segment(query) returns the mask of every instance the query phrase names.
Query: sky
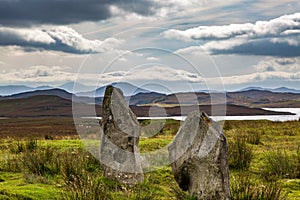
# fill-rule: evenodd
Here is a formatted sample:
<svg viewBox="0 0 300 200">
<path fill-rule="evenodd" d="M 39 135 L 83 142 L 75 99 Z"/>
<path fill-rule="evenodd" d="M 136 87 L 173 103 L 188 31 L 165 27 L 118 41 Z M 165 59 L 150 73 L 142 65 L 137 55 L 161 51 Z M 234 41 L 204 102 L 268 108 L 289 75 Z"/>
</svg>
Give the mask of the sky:
<svg viewBox="0 0 300 200">
<path fill-rule="evenodd" d="M 71 81 L 81 84 L 97 87 L 114 82 L 129 82 L 138 86 L 158 91 L 173 92 L 195 90 L 223 90 L 230 91 L 252 86 L 257 86 L 270 88 L 285 87 L 300 89 L 300 2 L 296 0 L 259 0 L 245 1 L 229 0 L 225 1 L 217 0 L 69 0 L 0 0 L 0 85 L 17 85 L 36 86 L 49 85 L 54 87 Z"/>
</svg>

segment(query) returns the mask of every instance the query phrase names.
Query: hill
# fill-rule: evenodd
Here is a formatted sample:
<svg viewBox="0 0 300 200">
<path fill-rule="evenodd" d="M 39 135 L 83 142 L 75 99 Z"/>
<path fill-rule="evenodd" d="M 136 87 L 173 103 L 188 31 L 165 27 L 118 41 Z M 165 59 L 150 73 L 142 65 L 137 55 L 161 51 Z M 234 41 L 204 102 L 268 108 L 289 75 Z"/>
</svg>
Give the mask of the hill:
<svg viewBox="0 0 300 200">
<path fill-rule="evenodd" d="M 227 104 L 244 106 L 249 107 L 257 108 L 272 107 L 283 107 L 300 108 L 300 94 L 292 93 L 283 93 L 267 91 L 259 90 L 249 90 L 245 91 L 222 93 L 212 93 L 198 92 L 192 93 L 194 92 L 179 93 L 167 95 L 161 95 L 154 99 L 152 101 L 149 105 L 174 106 L 181 105 L 193 105 L 197 104 L 202 105 L 219 104 L 223 104 L 227 102 Z M 146 97 L 149 94 L 145 94 Z"/>
<path fill-rule="evenodd" d="M 48 90 L 38 90 L 26 92 L 16 94 L 8 96 L 5 97 L 7 98 L 14 99 L 25 98 L 34 96 L 45 95 L 51 95 L 58 96 L 62 98 L 68 99 L 72 99 L 72 94 L 61 89 L 52 89 Z"/>
<path fill-rule="evenodd" d="M 231 104 L 248 106 L 249 107 L 256 107 L 260 108 L 265 107 L 296 107 L 294 108 L 300 107 L 300 94 L 292 93 L 270 92 L 272 91 L 251 90 L 248 91 L 234 92 L 227 93 L 227 102 Z"/>
<path fill-rule="evenodd" d="M 93 98 L 85 97 L 79 97 L 73 94 L 61 89 L 50 89 L 48 90 L 38 90 L 27 92 L 16 94 L 8 96 L 2 97 L 4 99 L 15 99 L 26 98 L 31 97 L 45 95 L 43 96 L 48 96 L 48 95 L 52 96 L 56 96 L 76 102 L 89 103 L 95 103 L 95 101 Z"/>
<path fill-rule="evenodd" d="M 33 96 L 25 98 L 8 99 L 0 100 L 0 117 L 72 117 L 72 101 L 67 99 L 62 98 L 58 96 L 48 95 L 41 95 L 37 96 Z M 167 116 L 175 116 L 186 115 L 190 112 L 198 108 L 202 111 L 207 112 L 210 116 L 211 112 L 211 105 L 190 106 L 180 107 L 179 106 L 169 107 L 162 108 L 154 106 L 130 106 L 135 114 L 140 117 L 147 117 L 151 108 L 151 116 L 160 116 L 162 112 L 162 109 L 164 109 Z M 231 105 L 227 105 L 227 115 L 270 115 L 291 114 L 289 113 L 283 113 L 268 111 L 262 109 L 256 108 L 248 108 L 243 106 Z M 83 116 L 90 117 L 96 108 L 97 116 L 101 116 L 101 106 L 97 105 L 81 103 L 77 103 L 73 103 L 79 111 L 78 111 L 83 118 Z M 224 105 L 215 105 L 214 109 L 223 113 L 224 113 Z"/>
<path fill-rule="evenodd" d="M 0 117 L 72 117 L 72 100 L 62 98 L 58 96 L 50 95 L 39 95 L 37 96 L 33 96 L 25 98 L 5 99 L 0 101 Z M 80 109 L 80 113 L 83 115 L 89 116 L 89 115 L 95 107 L 95 105 L 90 105 L 82 103 L 75 103 L 77 108 Z"/>
<path fill-rule="evenodd" d="M 242 91 L 256 90 L 265 91 L 275 92 L 284 93 L 295 93 L 300 94 L 300 90 L 298 90 L 290 88 L 285 87 L 273 88 L 274 89 L 270 88 L 254 87 L 249 87 L 245 88 L 239 91 Z"/>
</svg>

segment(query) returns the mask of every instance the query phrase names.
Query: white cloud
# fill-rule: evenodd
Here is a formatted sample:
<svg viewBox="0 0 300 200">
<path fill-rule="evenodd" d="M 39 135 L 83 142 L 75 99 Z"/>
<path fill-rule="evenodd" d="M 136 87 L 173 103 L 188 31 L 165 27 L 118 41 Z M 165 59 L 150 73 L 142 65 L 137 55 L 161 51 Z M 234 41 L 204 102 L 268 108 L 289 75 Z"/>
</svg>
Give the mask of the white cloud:
<svg viewBox="0 0 300 200">
<path fill-rule="evenodd" d="M 165 32 L 164 36 L 168 38 L 187 39 L 199 40 L 212 39 L 226 39 L 236 37 L 256 38 L 269 36 L 288 35 L 298 33 L 295 29 L 300 29 L 300 13 L 296 13 L 291 15 L 285 15 L 275 19 L 268 21 L 258 21 L 254 24 L 250 23 L 238 24 L 234 24 L 219 26 L 201 26 L 183 31 L 172 29 Z"/>
<path fill-rule="evenodd" d="M 210 52 L 212 49 L 217 50 L 228 50 L 238 45 L 242 44 L 247 41 L 244 39 L 229 39 L 227 40 L 213 41 L 205 43 L 204 45 L 198 46 L 192 46 L 181 49 L 179 49 L 174 53 L 185 54 L 197 54 L 205 52 Z"/>
<path fill-rule="evenodd" d="M 259 72 L 267 72 L 271 71 L 284 72 L 291 72 L 295 73 L 300 72 L 300 66 L 298 62 L 297 64 L 297 59 L 295 58 L 269 58 L 271 59 L 266 59 L 261 61 L 256 65 L 253 67 Z"/>
<path fill-rule="evenodd" d="M 66 26 L 44 26 L 46 27 L 32 28 L 20 28 L 0 27 L 0 46 L 19 46 L 25 48 L 38 49 L 60 51 L 64 52 L 80 54 L 84 53 L 97 52 L 99 53 L 113 50 L 116 47 L 122 43 L 122 41 L 114 38 L 108 38 L 103 41 L 97 40 L 90 40 L 85 38 L 77 32 L 71 28 Z"/>
<path fill-rule="evenodd" d="M 146 59 L 149 61 L 159 61 L 161 59 L 157 57 L 147 57 Z"/>
<path fill-rule="evenodd" d="M 278 80 L 285 81 L 300 81 L 300 72 L 296 73 L 286 72 L 272 71 L 268 71 L 270 72 L 258 72 L 250 74 L 235 76 L 222 77 L 222 80 L 225 85 L 240 84 L 244 84 L 244 83 L 248 84 L 253 83 L 262 83 L 265 81 L 271 80 L 274 81 L 280 81 Z M 216 79 L 212 78 L 208 78 L 206 81 L 213 83 L 213 81 Z"/>
<path fill-rule="evenodd" d="M 235 0 L 229 0 L 225 1 L 219 0 L 170 0 L 166 1 L 158 0 L 153 0 L 159 7 L 156 12 L 157 15 L 162 17 L 166 16 L 170 16 L 175 13 L 176 13 L 177 16 L 179 12 L 187 13 L 188 9 L 189 13 L 195 11 L 195 10 L 199 11 L 200 10 L 210 9 L 216 7 L 220 7 L 232 4 L 239 1 Z"/>
<path fill-rule="evenodd" d="M 116 80 L 121 81 L 143 80 L 147 81 L 151 80 L 172 81 L 179 81 L 198 82 L 202 82 L 203 80 L 201 76 L 195 73 L 188 72 L 183 70 L 179 70 L 168 67 L 160 66 L 155 66 L 151 67 L 134 69 L 130 71 L 118 71 L 100 74 L 99 79 L 103 82 L 115 82 Z"/>
<path fill-rule="evenodd" d="M 255 23 L 233 24 L 220 26 L 201 26 L 185 30 L 184 31 L 172 29 L 163 33 L 163 37 L 171 39 L 178 39 L 186 41 L 189 40 L 201 40 L 204 44 L 200 46 L 205 50 L 214 53 L 228 53 L 247 54 L 276 55 L 281 56 L 281 53 L 286 56 L 294 56 L 300 54 L 300 51 L 293 52 L 299 50 L 300 45 L 299 41 L 300 37 L 300 13 L 294 13 L 296 14 L 286 15 L 267 21 L 258 21 Z M 286 49 L 281 51 L 276 48 Z M 287 52 L 290 48 L 291 52 Z"/>
<path fill-rule="evenodd" d="M 68 68 L 56 66 L 49 67 L 40 65 L 42 66 L 34 66 L 30 67 L 27 69 L 23 69 L 12 71 L 2 74 L 0 74 L 0 81 L 1 83 L 20 82 L 39 82 L 41 83 L 52 82 L 54 83 L 60 81 L 67 81 L 74 80 L 75 78 L 75 74 L 65 71 Z"/>
<path fill-rule="evenodd" d="M 271 42 L 277 44 L 275 43 L 282 44 L 287 44 L 291 46 L 295 46 L 295 47 L 299 46 L 300 42 L 299 41 L 299 37 L 295 38 L 297 37 L 293 38 L 273 38 L 272 37 Z"/>
<path fill-rule="evenodd" d="M 245 84 L 262 83 L 266 81 L 271 81 L 275 82 L 282 81 L 300 81 L 300 66 L 297 58 L 274 58 L 270 57 L 260 61 L 256 65 L 252 65 L 256 72 L 247 74 L 221 77 L 222 80 L 225 85 L 234 85 Z M 212 84 L 218 79 L 214 77 L 212 78 L 207 78 L 204 80 L 211 84 Z"/>
<path fill-rule="evenodd" d="M 89 73 L 79 74 L 80 80 L 89 84 L 94 84 L 98 81 L 105 83 L 120 81 L 129 81 L 142 80 L 147 81 L 151 80 L 170 81 L 202 82 L 203 80 L 200 75 L 182 70 L 179 70 L 168 67 L 160 66 L 152 66 L 154 67 L 140 68 L 129 71 L 121 71 L 107 72 L 100 74 L 93 73 Z M 53 83 L 71 81 L 76 81 L 78 74 L 72 72 L 68 72 L 69 68 L 65 67 L 55 66 L 50 67 L 46 66 L 33 66 L 29 68 L 13 71 L 3 74 L 0 74 L 0 83 L 17 82 L 25 82 Z"/>
<path fill-rule="evenodd" d="M 149 81 L 180 82 L 201 83 L 205 82 L 210 85 L 213 85 L 220 82 L 220 78 L 224 85 L 234 85 L 245 84 L 262 83 L 266 81 L 300 81 L 300 69 L 297 64 L 297 60 L 289 58 L 279 59 L 271 59 L 264 60 L 253 66 L 256 70 L 256 72 L 248 74 L 221 77 L 201 77 L 199 74 L 190 72 L 183 70 L 179 70 L 164 66 L 155 66 L 143 68 L 137 68 L 130 71 L 121 71 L 105 72 L 100 74 L 94 73 L 83 73 L 79 74 L 80 82 L 84 83 L 88 85 L 93 85 L 98 82 L 104 83 L 142 81 L 146 82 Z M 75 81 L 78 79 L 78 75 L 74 72 L 70 72 L 70 68 L 57 66 L 33 66 L 29 68 L 6 72 L 0 75 L 0 84 L 19 83 L 34 83 L 56 85 L 58 83 L 62 83 L 70 81 Z"/>
<path fill-rule="evenodd" d="M 167 38 L 172 38 L 186 40 L 190 39 L 193 40 L 197 40 L 204 39 L 202 40 L 211 39 L 225 39 L 230 38 L 234 36 L 244 35 L 249 33 L 252 32 L 254 25 L 249 23 L 247 24 L 234 24 L 222 26 L 202 26 L 195 28 L 189 29 L 184 31 L 172 29 L 167 31 L 162 34 Z"/>
</svg>

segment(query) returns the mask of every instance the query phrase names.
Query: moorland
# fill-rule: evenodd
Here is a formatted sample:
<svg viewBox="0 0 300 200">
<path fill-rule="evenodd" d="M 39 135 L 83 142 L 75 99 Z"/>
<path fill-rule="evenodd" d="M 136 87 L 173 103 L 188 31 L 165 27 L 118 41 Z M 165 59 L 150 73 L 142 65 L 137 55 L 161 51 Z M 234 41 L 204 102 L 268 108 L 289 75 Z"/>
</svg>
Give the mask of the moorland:
<svg viewBox="0 0 300 200">
<path fill-rule="evenodd" d="M 0 119 L 0 199 L 194 199 L 178 187 L 172 173 L 170 165 L 145 174 L 145 182 L 134 186 L 127 186 L 103 177 L 100 163 L 85 148 L 76 131 L 72 118 L 34 118 Z M 227 138 L 229 149 L 229 163 L 231 183 L 231 191 L 232 199 L 246 200 L 257 199 L 271 200 L 284 199 L 295 200 L 300 198 L 300 121 L 279 122 L 263 121 L 226 121 L 223 128 L 225 134 Z M 153 151 L 169 144 L 175 135 L 180 125 L 179 121 L 167 120 L 161 130 L 149 137 L 142 137 L 139 142 L 140 152 L 146 152 Z M 158 120 L 140 120 L 141 127 L 153 127 L 162 122 Z"/>
</svg>

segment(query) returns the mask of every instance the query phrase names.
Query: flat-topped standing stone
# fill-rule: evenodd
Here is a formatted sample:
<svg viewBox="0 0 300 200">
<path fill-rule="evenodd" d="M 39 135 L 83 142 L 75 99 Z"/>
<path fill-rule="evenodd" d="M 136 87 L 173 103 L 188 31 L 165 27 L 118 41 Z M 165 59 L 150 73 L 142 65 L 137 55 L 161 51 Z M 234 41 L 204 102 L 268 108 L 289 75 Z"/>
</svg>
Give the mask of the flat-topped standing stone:
<svg viewBox="0 0 300 200">
<path fill-rule="evenodd" d="M 138 145 L 140 133 L 140 127 L 136 117 L 125 101 L 121 90 L 112 86 L 107 86 L 102 106 L 102 116 L 101 125 L 103 128 L 103 133 L 101 141 L 100 158 L 104 170 L 104 174 L 106 177 L 115 179 L 123 183 L 130 184 L 135 184 L 143 181 L 144 177 L 141 165 L 140 155 Z"/>
<path fill-rule="evenodd" d="M 220 129 L 218 124 L 209 118 L 205 113 L 196 111 L 189 114 L 185 121 L 178 131 L 177 135 L 173 141 L 169 146 L 169 158 L 172 165 L 172 170 L 175 178 L 180 187 L 186 192 L 188 189 L 190 195 L 202 200 L 225 200 L 230 199 L 229 172 L 228 163 L 228 150 L 225 136 Z"/>
</svg>

